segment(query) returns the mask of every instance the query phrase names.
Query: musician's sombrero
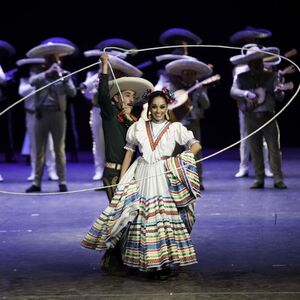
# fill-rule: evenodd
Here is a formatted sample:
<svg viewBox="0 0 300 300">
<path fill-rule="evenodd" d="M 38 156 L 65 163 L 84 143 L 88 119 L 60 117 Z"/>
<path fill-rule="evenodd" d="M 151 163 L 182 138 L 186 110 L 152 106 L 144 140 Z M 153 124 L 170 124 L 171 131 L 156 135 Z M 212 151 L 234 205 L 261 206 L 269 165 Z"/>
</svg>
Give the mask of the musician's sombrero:
<svg viewBox="0 0 300 300">
<path fill-rule="evenodd" d="M 73 46 L 63 43 L 59 43 L 47 42 L 49 43 L 39 45 L 33 48 L 26 53 L 26 56 L 30 58 L 37 57 L 45 57 L 51 55 L 65 56 L 73 54 L 75 52 L 75 48 Z"/>
<path fill-rule="evenodd" d="M 104 49 L 107 47 L 116 47 L 121 48 L 127 50 L 133 49 L 137 49 L 135 45 L 128 41 L 124 39 L 118 38 L 110 38 L 112 39 L 107 39 L 100 42 L 95 45 L 94 49 L 85 51 L 84 54 L 85 57 L 99 57 Z M 117 56 L 123 59 L 125 59 L 127 55 L 120 49 L 106 49 L 106 51 L 113 55 Z"/>
<path fill-rule="evenodd" d="M 193 71 L 197 72 L 197 76 L 198 78 L 202 78 L 210 76 L 213 72 L 213 70 L 206 64 L 200 61 L 195 58 L 188 58 L 183 59 L 179 59 L 171 62 L 167 64 L 165 68 L 167 72 L 173 75 L 175 75 L 180 76 L 184 70 L 193 70 Z"/>
<path fill-rule="evenodd" d="M 236 55 L 230 58 L 231 63 L 235 65 L 246 64 L 251 61 L 261 59 L 265 62 L 265 61 L 270 60 L 274 60 L 278 59 L 278 54 L 277 54 L 279 49 L 275 47 L 264 47 L 260 49 L 257 45 L 247 49 L 246 53 L 240 55 Z"/>
<path fill-rule="evenodd" d="M 165 54 L 157 56 L 155 58 L 157 62 L 161 62 L 170 61 L 181 59 L 188 58 L 194 58 L 192 57 L 187 55 L 173 54 Z"/>
<path fill-rule="evenodd" d="M 109 61 L 111 65 L 113 70 L 115 69 L 120 71 L 128 76 L 137 77 L 141 77 L 143 74 L 143 72 L 141 71 L 136 67 L 122 59 L 116 56 L 111 54 L 111 52 L 109 52 Z M 103 52 L 103 51 L 96 49 L 92 50 L 89 50 L 84 53 L 93 51 L 94 53 L 93 57 L 94 56 L 96 56 L 96 52 L 98 57 L 100 57 Z M 101 61 L 99 64 L 101 68 Z M 86 56 L 89 57 L 91 56 Z"/>
<path fill-rule="evenodd" d="M 280 49 L 276 47 L 269 47 L 269 52 L 270 52 L 276 55 L 274 55 L 265 57 L 263 60 L 265 66 L 271 66 L 279 64 L 281 61 L 280 53 Z M 254 47 L 258 47 L 257 44 L 250 43 L 245 45 L 241 48 L 241 54 L 243 55 L 247 54 L 247 52 L 250 48 Z"/>
<path fill-rule="evenodd" d="M 15 49 L 10 43 L 3 40 L 0 40 L 0 56 L 11 56 L 15 55 L 16 51 Z"/>
<path fill-rule="evenodd" d="M 20 67 L 25 65 L 42 64 L 43 64 L 47 61 L 43 58 L 22 58 L 24 59 L 20 59 L 16 61 L 16 65 Z"/>
<path fill-rule="evenodd" d="M 246 27 L 245 29 L 237 32 L 232 35 L 231 35 L 229 39 L 231 43 L 242 43 L 249 40 L 253 40 L 266 38 L 271 36 L 272 34 L 272 32 L 266 29 L 255 28 L 253 27 Z"/>
<path fill-rule="evenodd" d="M 188 44 L 197 44 L 197 45 L 202 43 L 202 39 L 198 36 L 192 32 L 186 29 L 182 28 L 172 28 L 163 32 L 160 36 L 159 40 L 162 45 L 175 45 L 179 42 L 183 41 L 187 43 Z"/>
<path fill-rule="evenodd" d="M 144 94 L 145 90 L 149 89 L 153 90 L 154 88 L 153 84 L 149 81 L 143 78 L 133 77 L 122 77 L 115 80 L 113 80 L 109 81 L 109 90 L 110 96 L 111 98 L 119 92 L 117 85 L 118 84 L 120 91 L 129 90 L 134 91 L 136 94 L 136 100 L 134 103 L 134 105 L 140 104 L 143 101 L 142 96 Z"/>
<path fill-rule="evenodd" d="M 103 52 L 102 50 L 98 49 L 91 49 L 93 50 L 88 50 L 83 53 L 85 57 L 90 58 L 92 57 L 99 58 Z M 108 50 L 107 52 L 111 55 L 118 57 L 122 59 L 124 59 L 128 56 L 123 52 L 115 50 Z"/>
<path fill-rule="evenodd" d="M 74 50 L 73 55 L 78 55 L 79 53 L 79 47 L 74 43 L 68 39 L 61 37 L 51 37 L 44 40 L 40 43 L 43 44 L 48 44 L 50 42 L 55 43 L 66 44 L 71 46 L 75 48 L 75 52 Z"/>
<path fill-rule="evenodd" d="M 105 50 L 104 49 L 104 48 L 109 47 L 117 47 L 122 48 L 127 50 L 132 49 L 137 49 L 137 47 L 132 43 L 127 40 L 119 38 L 109 38 L 111 39 L 106 39 L 96 44 L 95 49 Z"/>
</svg>

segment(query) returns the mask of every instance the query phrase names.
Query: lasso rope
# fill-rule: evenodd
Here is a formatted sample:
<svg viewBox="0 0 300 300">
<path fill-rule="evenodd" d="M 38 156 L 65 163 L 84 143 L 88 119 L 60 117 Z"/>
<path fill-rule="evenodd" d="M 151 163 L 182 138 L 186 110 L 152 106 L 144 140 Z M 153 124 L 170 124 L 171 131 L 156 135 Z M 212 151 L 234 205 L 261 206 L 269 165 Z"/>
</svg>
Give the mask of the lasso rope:
<svg viewBox="0 0 300 300">
<path fill-rule="evenodd" d="M 265 127 L 282 113 L 292 102 L 298 94 L 300 89 L 300 85 L 299 85 L 295 92 L 281 110 L 277 112 L 274 116 L 260 127 L 254 131 L 243 138 L 222 149 L 211 154 L 196 161 L 196 163 L 201 162 L 208 159 L 213 157 L 237 145 L 241 142 L 249 138 Z M 151 51 L 164 49 L 184 47 L 199 48 L 217 48 L 226 49 L 241 50 L 245 48 L 219 45 L 175 45 L 173 46 L 167 46 L 147 48 L 136 50 L 138 49 L 131 49 L 129 50 L 117 47 L 107 47 L 103 50 L 105 51 L 108 49 L 114 49 L 122 51 L 126 54 L 131 54 L 141 52 Z M 76 190 L 64 192 L 34 193 L 25 193 L 4 191 L 0 190 L 0 193 L 4 194 L 15 195 L 38 195 L 40 196 L 70 194 L 90 191 L 94 191 L 97 187 L 98 190 L 117 186 L 119 184 L 114 184 L 107 186 L 102 186 L 85 189 Z M 10 106 L 0 113 L 0 116 L 16 105 L 27 99 L 27 98 L 44 89 L 59 81 L 97 65 L 101 63 L 99 61 L 85 67 L 75 71 L 52 82 L 36 90 L 24 97 L 19 100 L 15 103 Z M 286 57 L 269 52 L 261 50 L 256 50 L 258 51 L 273 55 L 274 56 L 279 56 L 290 63 L 295 66 L 300 74 L 300 67 L 294 62 Z M 167 171 L 160 174 L 153 176 L 149 176 L 133 181 L 129 183 L 123 183 L 124 185 L 127 184 L 139 182 L 150 178 L 159 176 L 164 175 L 171 171 Z M 110 70 L 115 81 L 119 92 L 123 101 L 124 101 L 118 84 L 112 68 L 110 62 L 109 64 Z M 183 167 L 179 167 L 175 169 L 179 169 Z"/>
</svg>

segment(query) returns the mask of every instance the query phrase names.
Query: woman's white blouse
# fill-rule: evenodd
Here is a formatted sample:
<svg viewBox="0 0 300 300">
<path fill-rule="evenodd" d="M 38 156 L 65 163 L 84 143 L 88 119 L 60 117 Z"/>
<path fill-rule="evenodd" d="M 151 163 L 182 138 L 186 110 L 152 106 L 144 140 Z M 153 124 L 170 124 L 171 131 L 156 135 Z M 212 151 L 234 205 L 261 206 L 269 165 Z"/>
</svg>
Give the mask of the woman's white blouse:
<svg viewBox="0 0 300 300">
<path fill-rule="evenodd" d="M 154 163 L 160 160 L 165 156 L 171 156 L 175 148 L 176 142 L 181 145 L 185 145 L 186 147 L 190 147 L 193 143 L 198 142 L 194 137 L 193 133 L 184 126 L 179 122 L 174 122 L 169 125 L 169 127 L 162 137 L 154 150 L 152 150 L 150 140 L 147 133 L 145 120 L 141 118 L 136 122 L 128 128 L 126 139 L 127 143 L 125 149 L 133 151 L 138 147 L 144 159 L 149 163 Z M 168 122 L 166 121 L 159 123 L 154 122 L 150 121 L 150 130 L 154 143 L 157 138 L 162 130 L 167 126 Z"/>
</svg>

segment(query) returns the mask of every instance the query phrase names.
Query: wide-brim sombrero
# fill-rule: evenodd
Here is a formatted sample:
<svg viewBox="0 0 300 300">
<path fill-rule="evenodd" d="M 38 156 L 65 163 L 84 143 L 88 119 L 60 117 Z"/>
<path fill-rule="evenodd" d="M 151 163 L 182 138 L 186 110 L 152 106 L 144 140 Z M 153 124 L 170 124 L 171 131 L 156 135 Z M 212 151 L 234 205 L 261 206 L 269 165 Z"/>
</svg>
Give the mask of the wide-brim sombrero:
<svg viewBox="0 0 300 300">
<path fill-rule="evenodd" d="M 74 56 L 79 54 L 79 47 L 74 43 L 70 40 L 62 37 L 51 37 L 42 41 L 40 44 L 46 44 L 50 42 L 54 43 L 58 43 L 65 44 L 69 45 L 75 48 L 75 51 L 72 53 Z"/>
<path fill-rule="evenodd" d="M 110 80 L 109 83 L 109 91 L 111 99 L 114 95 L 115 95 L 119 93 L 119 91 L 117 85 L 118 85 L 121 92 L 125 90 L 130 90 L 135 92 L 136 94 L 134 105 L 138 105 L 142 103 L 143 99 L 142 98 L 143 95 L 146 90 L 149 89 L 153 90 L 154 88 L 153 84 L 149 81 L 143 78 L 133 77 L 122 77 L 115 80 Z"/>
<path fill-rule="evenodd" d="M 173 61 L 175 60 L 187 58 L 187 59 L 192 58 L 194 57 L 192 57 L 187 55 L 173 54 L 164 54 L 162 55 L 156 56 L 155 58 L 157 62 Z"/>
<path fill-rule="evenodd" d="M 172 28 L 163 32 L 160 36 L 159 40 L 162 45 L 174 45 L 180 41 L 184 41 L 188 44 L 197 44 L 197 45 L 202 43 L 202 39 L 198 36 L 192 32 L 186 29 L 182 28 Z"/>
<path fill-rule="evenodd" d="M 137 48 L 134 44 L 127 40 L 119 38 L 109 38 L 111 39 L 106 39 L 96 44 L 95 49 L 104 50 L 104 48 L 109 47 L 119 47 L 125 49 L 137 49 Z"/>
<path fill-rule="evenodd" d="M 88 58 L 93 57 L 99 58 L 103 52 L 102 50 L 98 49 L 91 49 L 93 50 L 88 50 L 84 52 L 84 56 Z M 111 55 L 116 56 L 122 59 L 126 59 L 127 55 L 127 54 L 123 53 L 125 52 L 114 50 L 108 50 L 107 52 Z"/>
<path fill-rule="evenodd" d="M 251 27 L 246 27 L 245 29 L 237 32 L 232 35 L 231 35 L 229 39 L 231 43 L 242 43 L 243 41 L 261 39 L 266 38 L 271 36 L 272 34 L 272 32 L 266 29 L 263 29 Z"/>
<path fill-rule="evenodd" d="M 230 58 L 230 60 L 233 65 L 246 64 L 251 61 L 261 59 L 264 61 L 270 60 L 274 60 L 278 59 L 277 50 L 279 50 L 278 48 L 274 47 L 265 47 L 260 49 L 259 47 L 255 46 L 250 48 L 249 48 L 245 54 L 237 55 L 234 56 Z"/>
<path fill-rule="evenodd" d="M 196 72 L 197 72 L 197 76 L 198 78 L 202 78 L 210 76 L 213 72 L 213 70 L 206 64 L 194 58 L 193 59 L 189 58 L 187 59 L 179 59 L 171 62 L 167 64 L 165 68 L 167 72 L 173 75 L 181 76 L 182 72 L 185 70 L 192 70 Z"/>
<path fill-rule="evenodd" d="M 75 49 L 73 46 L 67 44 L 59 43 L 48 42 L 47 44 L 38 45 L 27 52 L 26 56 L 30 58 L 35 57 L 46 57 L 51 55 L 64 56 L 70 55 L 74 53 Z"/>
<path fill-rule="evenodd" d="M 123 51 L 121 49 L 127 50 L 134 50 L 138 48 L 134 45 L 134 44 L 127 40 L 120 38 L 109 38 L 111 39 L 106 39 L 96 44 L 94 48 L 96 49 L 103 50 L 101 51 L 105 50 L 108 52 L 117 51 L 121 51 L 119 52 Z M 113 47 L 122 48 L 119 50 L 117 49 L 104 49 L 108 47 Z M 133 51 L 131 54 L 133 55 L 137 53 L 138 52 Z"/>
<path fill-rule="evenodd" d="M 118 70 L 125 74 L 126 76 L 133 77 L 141 77 L 143 74 L 143 72 L 141 71 L 136 67 L 122 59 L 114 55 L 111 55 L 111 52 L 109 52 L 109 61 L 111 65 L 113 70 Z M 104 52 L 96 49 L 94 50 L 85 51 L 88 52 L 92 51 L 95 53 L 97 52 L 98 55 L 97 55 L 99 58 L 102 54 Z M 101 62 L 99 63 L 100 67 L 101 67 Z"/>
<path fill-rule="evenodd" d="M 20 59 L 16 61 L 16 65 L 20 67 L 26 65 L 39 64 L 43 64 L 47 61 L 43 58 L 23 58 L 25 59 Z"/>
</svg>

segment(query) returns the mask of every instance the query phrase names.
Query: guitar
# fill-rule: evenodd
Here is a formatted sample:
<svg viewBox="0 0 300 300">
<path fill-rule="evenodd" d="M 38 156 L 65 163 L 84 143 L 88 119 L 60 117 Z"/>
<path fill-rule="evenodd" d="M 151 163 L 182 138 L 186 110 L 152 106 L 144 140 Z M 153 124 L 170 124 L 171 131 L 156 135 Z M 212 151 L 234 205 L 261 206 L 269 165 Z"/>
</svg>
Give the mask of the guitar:
<svg viewBox="0 0 300 300">
<path fill-rule="evenodd" d="M 248 99 L 244 100 L 237 105 L 239 105 L 239 109 L 244 112 L 250 112 L 254 110 L 256 108 L 261 105 L 265 102 L 266 92 L 264 88 L 260 87 L 257 88 L 250 91 L 254 93 L 257 95 L 257 98 L 252 100 Z M 293 82 L 288 82 L 286 83 L 281 83 L 277 84 L 274 90 L 274 92 L 279 91 L 293 90 L 294 86 Z"/>
<path fill-rule="evenodd" d="M 197 83 L 191 87 L 187 90 L 181 89 L 174 92 L 175 97 L 175 101 L 173 103 L 168 105 L 168 108 L 170 116 L 170 121 L 174 122 L 175 121 L 179 121 L 183 119 L 192 109 L 193 107 L 190 101 L 188 101 L 189 99 L 189 94 L 191 93 L 198 88 L 220 80 L 220 75 L 216 74 L 202 81 Z M 141 114 L 141 117 L 146 120 L 148 120 L 147 115 L 147 110 L 148 106 L 146 104 Z"/>
<path fill-rule="evenodd" d="M 266 94 L 265 89 L 261 87 L 259 87 L 251 91 L 257 95 L 257 105 L 260 105 L 264 103 Z M 274 92 L 279 91 L 284 91 L 291 90 L 295 87 L 294 86 L 293 82 L 288 82 L 286 83 L 278 83 L 275 88 L 274 91 Z"/>
</svg>

